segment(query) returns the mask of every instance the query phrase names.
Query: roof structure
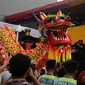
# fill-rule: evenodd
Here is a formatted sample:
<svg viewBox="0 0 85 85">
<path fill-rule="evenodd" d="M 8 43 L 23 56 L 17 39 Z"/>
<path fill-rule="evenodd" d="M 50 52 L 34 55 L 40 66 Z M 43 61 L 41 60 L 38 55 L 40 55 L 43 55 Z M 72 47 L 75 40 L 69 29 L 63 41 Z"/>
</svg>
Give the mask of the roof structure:
<svg viewBox="0 0 85 85">
<path fill-rule="evenodd" d="M 35 9 L 28 10 L 23 12 L 17 13 L 17 14 L 10 15 L 5 17 L 5 21 L 7 21 L 7 22 L 16 22 L 17 21 L 25 20 L 33 17 L 33 11 L 35 14 L 38 15 L 40 11 L 46 12 L 44 13 L 55 12 L 58 11 L 59 9 L 62 9 L 62 10 L 65 9 L 66 11 L 69 11 L 68 9 L 70 9 L 72 11 L 74 10 L 74 7 L 76 9 L 78 7 L 79 8 L 79 7 L 81 8 L 80 5 L 83 4 L 85 5 L 84 3 L 85 3 L 85 0 L 65 0 L 60 2 L 52 3 L 52 4 L 49 4 L 38 8 L 34 8 Z M 75 11 L 76 11 L 76 10 Z"/>
</svg>

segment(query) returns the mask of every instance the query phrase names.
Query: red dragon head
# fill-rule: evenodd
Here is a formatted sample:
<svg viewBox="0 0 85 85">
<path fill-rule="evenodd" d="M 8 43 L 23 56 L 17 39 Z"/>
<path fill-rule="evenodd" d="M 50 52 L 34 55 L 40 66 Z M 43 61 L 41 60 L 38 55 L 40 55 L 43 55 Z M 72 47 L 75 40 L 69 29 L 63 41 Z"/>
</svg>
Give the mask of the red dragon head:
<svg viewBox="0 0 85 85">
<path fill-rule="evenodd" d="M 71 22 L 70 21 L 71 19 L 69 15 L 66 15 L 62 14 L 61 10 L 56 13 L 58 14 L 52 14 L 46 15 L 45 13 L 41 12 L 40 13 L 40 18 L 39 20 L 37 17 L 38 22 L 40 20 L 41 22 L 40 23 L 40 27 L 39 28 L 41 32 L 41 36 L 42 35 L 47 38 L 47 41 L 53 46 L 65 44 L 66 45 L 71 45 L 72 43 L 71 39 L 68 33 L 68 31 L 69 27 L 74 26 L 76 26 Z"/>
</svg>

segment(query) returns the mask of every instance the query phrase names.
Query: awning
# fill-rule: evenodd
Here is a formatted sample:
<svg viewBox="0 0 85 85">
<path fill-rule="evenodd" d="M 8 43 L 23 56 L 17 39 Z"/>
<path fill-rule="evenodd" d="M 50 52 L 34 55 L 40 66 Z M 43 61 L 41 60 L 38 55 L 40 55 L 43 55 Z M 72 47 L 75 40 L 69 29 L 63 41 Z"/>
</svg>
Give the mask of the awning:
<svg viewBox="0 0 85 85">
<path fill-rule="evenodd" d="M 11 28 L 18 32 L 25 31 L 25 29 L 31 29 L 30 35 L 34 37 L 38 38 L 42 35 L 39 33 L 39 31 L 29 27 L 25 27 L 20 25 L 15 25 L 3 22 L 0 22 L 0 26 L 2 26 L 6 25 Z"/>
</svg>

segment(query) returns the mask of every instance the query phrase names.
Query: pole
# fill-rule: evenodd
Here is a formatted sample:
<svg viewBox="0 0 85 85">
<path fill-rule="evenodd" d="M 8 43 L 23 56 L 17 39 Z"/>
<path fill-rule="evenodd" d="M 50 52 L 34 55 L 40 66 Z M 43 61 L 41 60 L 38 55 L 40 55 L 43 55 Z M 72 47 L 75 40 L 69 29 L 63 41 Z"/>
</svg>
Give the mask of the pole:
<svg viewBox="0 0 85 85">
<path fill-rule="evenodd" d="M 19 32 L 17 30 L 17 34 L 16 38 L 17 42 L 19 38 Z"/>
</svg>

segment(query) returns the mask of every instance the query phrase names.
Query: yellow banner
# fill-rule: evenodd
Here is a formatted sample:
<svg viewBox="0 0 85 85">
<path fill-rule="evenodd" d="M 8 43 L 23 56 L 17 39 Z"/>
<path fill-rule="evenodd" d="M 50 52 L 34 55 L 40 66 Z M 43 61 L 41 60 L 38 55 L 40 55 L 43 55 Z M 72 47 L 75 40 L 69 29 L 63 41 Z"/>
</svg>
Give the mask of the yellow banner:
<svg viewBox="0 0 85 85">
<path fill-rule="evenodd" d="M 69 33 L 72 39 L 73 44 L 74 43 L 78 41 L 79 40 L 83 40 L 85 44 L 85 25 L 82 26 L 71 27 L 73 28 L 69 29 Z"/>
</svg>

